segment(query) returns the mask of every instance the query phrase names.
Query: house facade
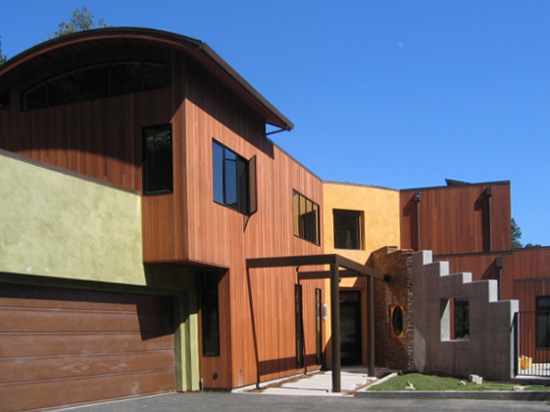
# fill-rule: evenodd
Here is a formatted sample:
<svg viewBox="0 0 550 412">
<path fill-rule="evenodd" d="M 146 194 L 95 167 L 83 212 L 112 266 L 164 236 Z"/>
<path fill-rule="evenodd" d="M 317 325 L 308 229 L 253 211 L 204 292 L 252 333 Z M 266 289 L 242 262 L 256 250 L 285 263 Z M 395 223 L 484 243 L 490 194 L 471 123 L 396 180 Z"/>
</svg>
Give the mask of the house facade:
<svg viewBox="0 0 550 412">
<path fill-rule="evenodd" d="M 113 28 L 86 32 L 51 40 L 19 55 L 0 67 L 0 141 L 5 205 L 2 212 L 2 246 L 0 250 L 1 304 L 7 315 L 0 334 L 2 365 L 11 371 L 0 384 L 0 400 L 3 410 L 27 410 L 176 390 L 228 389 L 322 367 L 318 343 L 327 341 L 318 325 L 316 302 L 324 294 L 325 280 L 298 281 L 295 268 L 247 269 L 247 258 L 322 254 L 322 182 L 266 138 L 266 123 L 287 131 L 294 126 L 211 49 L 198 40 L 154 30 Z M 71 385 L 80 388 L 68 397 Z M 37 312 L 46 317 L 52 321 L 40 321 Z"/>
<path fill-rule="evenodd" d="M 234 388 L 334 366 L 333 310 L 338 306 L 340 327 L 337 332 L 342 363 L 363 364 L 376 360 L 377 365 L 403 369 L 413 365 L 412 250 L 432 249 L 435 260 L 450 260 L 451 272 L 471 271 L 476 279 L 498 279 L 503 299 L 519 298 L 529 308 L 547 302 L 536 294 L 547 289 L 549 249 L 511 250 L 509 181 L 470 185 L 455 181 L 444 187 L 403 190 L 323 181 L 268 139 L 266 125 L 288 132 L 294 125 L 203 42 L 172 33 L 146 29 L 106 28 L 64 36 L 33 47 L 0 66 L 0 192 L 3 203 L 0 213 L 0 403 L 4 411 L 36 410 L 173 391 Z M 379 275 L 374 284 L 364 276 L 346 275 L 333 282 L 326 278 L 324 265 L 249 265 L 267 258 L 337 256 Z"/>
</svg>

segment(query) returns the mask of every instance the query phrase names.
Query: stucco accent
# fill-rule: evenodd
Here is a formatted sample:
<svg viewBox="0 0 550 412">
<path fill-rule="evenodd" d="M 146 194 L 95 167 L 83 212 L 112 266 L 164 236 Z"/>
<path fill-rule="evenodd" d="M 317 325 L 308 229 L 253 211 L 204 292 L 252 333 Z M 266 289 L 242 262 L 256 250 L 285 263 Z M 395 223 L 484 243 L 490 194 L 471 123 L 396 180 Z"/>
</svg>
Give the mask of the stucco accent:
<svg viewBox="0 0 550 412">
<path fill-rule="evenodd" d="M 142 258 L 141 215 L 141 198 L 137 195 L 38 166 L 13 158 L 0 155 L 0 197 L 3 201 L 0 210 L 0 271 L 54 277 L 102 281 L 141 285 L 146 284 Z"/>
</svg>

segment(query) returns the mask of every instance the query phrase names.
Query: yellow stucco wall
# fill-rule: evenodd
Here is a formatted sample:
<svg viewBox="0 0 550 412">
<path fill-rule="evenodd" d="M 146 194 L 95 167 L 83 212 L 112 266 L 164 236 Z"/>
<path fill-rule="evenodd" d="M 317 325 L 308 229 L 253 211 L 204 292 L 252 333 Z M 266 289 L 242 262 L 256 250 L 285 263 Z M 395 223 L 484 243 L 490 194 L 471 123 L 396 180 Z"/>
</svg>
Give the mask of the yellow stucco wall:
<svg viewBox="0 0 550 412">
<path fill-rule="evenodd" d="M 141 201 L 138 195 L 115 189 L 22 161 L 16 156 L 0 154 L 0 197 L 2 201 L 0 209 L 0 271 L 23 274 L 41 275 L 51 277 L 91 280 L 141 285 L 146 284 L 142 258 L 141 217 Z"/>
<path fill-rule="evenodd" d="M 400 247 L 399 191 L 392 189 L 345 183 L 324 182 L 324 220 L 323 224 L 324 236 L 324 252 L 328 254 L 336 253 L 362 264 L 367 263 L 371 253 L 385 246 L 393 246 Z M 362 250 L 334 249 L 333 209 L 340 209 L 358 211 L 362 212 Z M 359 290 L 362 294 L 362 312 L 366 313 L 366 278 L 343 278 L 340 282 L 340 288 Z M 324 323 L 325 333 L 325 343 L 330 343 L 330 299 L 329 290 L 327 286 L 324 298 L 328 308 L 328 316 Z M 367 331 L 364 322 L 362 330 L 363 356 L 363 363 L 367 363 Z M 329 367 L 331 364 L 331 348 L 328 344 L 326 360 Z"/>
<path fill-rule="evenodd" d="M 333 182 L 324 184 L 324 225 L 325 253 L 336 253 L 361 263 L 365 263 L 373 251 L 385 246 L 393 246 L 400 247 L 399 191 L 391 189 L 360 185 Z M 334 249 L 333 222 L 333 209 L 341 209 L 359 211 L 363 212 L 363 246 L 361 250 Z"/>
</svg>

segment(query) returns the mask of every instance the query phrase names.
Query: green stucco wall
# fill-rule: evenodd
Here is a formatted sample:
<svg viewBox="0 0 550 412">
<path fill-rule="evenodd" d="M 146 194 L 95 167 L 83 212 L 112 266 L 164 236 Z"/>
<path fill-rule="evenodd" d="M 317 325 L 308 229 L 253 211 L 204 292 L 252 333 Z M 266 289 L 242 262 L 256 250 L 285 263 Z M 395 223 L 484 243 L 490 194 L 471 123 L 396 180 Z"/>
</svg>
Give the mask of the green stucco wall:
<svg viewBox="0 0 550 412">
<path fill-rule="evenodd" d="M 55 277 L 144 285 L 145 277 L 142 259 L 141 216 L 140 196 L 38 166 L 0 154 L 0 198 L 2 202 L 0 209 L 0 271 L 14 273 L 40 275 Z"/>
</svg>

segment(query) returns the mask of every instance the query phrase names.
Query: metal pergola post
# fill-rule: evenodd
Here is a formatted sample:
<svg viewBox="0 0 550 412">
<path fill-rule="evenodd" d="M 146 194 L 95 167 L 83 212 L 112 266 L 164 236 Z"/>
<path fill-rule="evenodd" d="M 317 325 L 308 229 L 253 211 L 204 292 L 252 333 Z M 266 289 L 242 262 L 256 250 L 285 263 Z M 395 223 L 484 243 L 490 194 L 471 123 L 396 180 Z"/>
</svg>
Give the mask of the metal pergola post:
<svg viewBox="0 0 550 412">
<path fill-rule="evenodd" d="M 374 306 L 374 279 L 371 275 L 368 278 L 368 286 L 367 290 L 368 296 L 368 311 L 367 316 L 368 338 L 368 372 L 369 376 L 375 376 L 375 349 L 374 351 L 375 343 Z"/>
<path fill-rule="evenodd" d="M 368 367 L 370 377 L 375 375 L 374 303 L 374 278 L 387 281 L 383 274 L 372 268 L 358 263 L 339 255 L 332 254 L 324 255 L 287 256 L 279 257 L 251 258 L 247 259 L 247 269 L 255 268 L 284 267 L 291 267 L 327 265 L 331 266 L 329 272 L 322 270 L 318 270 L 310 272 L 303 272 L 299 274 L 299 279 L 325 279 L 330 278 L 332 354 L 332 392 L 341 392 L 341 360 L 340 311 L 340 302 L 339 283 L 340 277 L 368 277 L 368 312 L 367 317 L 368 327 Z M 340 266 L 343 270 L 339 270 Z"/>
<path fill-rule="evenodd" d="M 331 314 L 332 360 L 332 392 L 341 392 L 341 354 L 340 323 L 339 280 L 339 271 L 338 266 L 335 262 L 330 265 L 330 284 L 331 306 Z"/>
</svg>

